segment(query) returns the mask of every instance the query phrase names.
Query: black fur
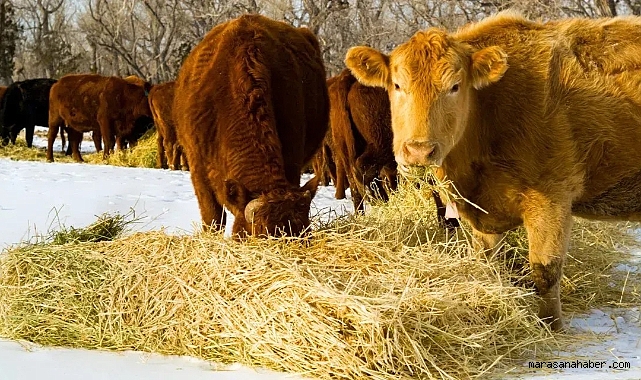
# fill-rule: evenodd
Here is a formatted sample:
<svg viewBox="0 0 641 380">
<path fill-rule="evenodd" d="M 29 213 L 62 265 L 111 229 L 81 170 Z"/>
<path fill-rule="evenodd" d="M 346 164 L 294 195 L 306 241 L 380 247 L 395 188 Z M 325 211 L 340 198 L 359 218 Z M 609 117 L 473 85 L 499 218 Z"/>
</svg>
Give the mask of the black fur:
<svg viewBox="0 0 641 380">
<path fill-rule="evenodd" d="M 27 146 L 32 147 L 34 130 L 36 125 L 46 127 L 48 127 L 49 108 L 49 93 L 51 86 L 57 81 L 54 79 L 41 78 L 15 82 L 8 87 L 2 100 L 2 104 L 0 108 L 0 138 L 4 146 L 10 141 L 14 144 L 17 136 L 22 129 L 25 129 Z"/>
</svg>

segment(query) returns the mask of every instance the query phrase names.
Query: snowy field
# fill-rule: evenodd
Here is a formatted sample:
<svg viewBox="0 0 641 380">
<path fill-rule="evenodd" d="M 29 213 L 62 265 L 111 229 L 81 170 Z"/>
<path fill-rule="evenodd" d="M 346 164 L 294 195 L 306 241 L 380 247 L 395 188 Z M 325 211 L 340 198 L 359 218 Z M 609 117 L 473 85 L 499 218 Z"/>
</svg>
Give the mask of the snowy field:
<svg viewBox="0 0 641 380">
<path fill-rule="evenodd" d="M 169 233 L 192 233 L 199 220 L 198 208 L 188 172 L 95 165 L 12 161 L 0 158 L 0 228 L 0 249 L 56 228 L 59 223 L 69 226 L 80 227 L 95 221 L 96 217 L 105 212 L 127 213 L 132 207 L 142 219 L 136 230 L 164 229 Z M 76 349 L 44 348 L 28 344 L 0 340 L 0 380 L 25 380 L 158 379 L 222 380 L 227 379 L 277 380 L 302 378 L 296 376 L 246 368 L 238 365 L 226 368 L 216 368 L 213 364 L 194 358 L 165 356 L 135 352 L 117 353 Z M 639 308 L 624 310 L 595 310 L 588 317 L 574 317 L 571 322 L 572 329 L 595 332 L 598 336 L 593 344 L 586 345 L 577 352 L 558 353 L 558 360 L 606 361 L 605 369 L 582 369 L 557 371 L 541 370 L 527 370 L 527 363 L 515 370 L 515 378 L 542 379 L 641 379 L 641 317 Z M 320 187 L 312 205 L 312 213 L 334 215 L 352 211 L 351 200 L 334 200 L 334 187 Z M 618 361 L 631 363 L 631 369 L 615 370 L 607 368 Z M 635 261 L 620 270 L 641 270 L 641 261 Z M 92 142 L 83 142 L 83 148 L 90 152 L 93 147 Z M 34 145 L 43 146 L 46 141 L 36 136 Z"/>
</svg>

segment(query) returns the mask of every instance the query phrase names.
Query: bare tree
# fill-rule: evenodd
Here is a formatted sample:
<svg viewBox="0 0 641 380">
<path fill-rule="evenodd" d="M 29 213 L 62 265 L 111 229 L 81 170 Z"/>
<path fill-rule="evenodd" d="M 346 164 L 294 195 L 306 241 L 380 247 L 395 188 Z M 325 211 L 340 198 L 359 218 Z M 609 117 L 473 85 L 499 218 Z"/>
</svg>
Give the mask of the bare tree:
<svg viewBox="0 0 641 380">
<path fill-rule="evenodd" d="M 5 85 L 11 83 L 14 66 L 14 58 L 16 51 L 16 46 L 18 38 L 19 29 L 12 4 L 6 0 L 2 0 L 0 3 L 0 83 L 5 84 Z"/>
</svg>

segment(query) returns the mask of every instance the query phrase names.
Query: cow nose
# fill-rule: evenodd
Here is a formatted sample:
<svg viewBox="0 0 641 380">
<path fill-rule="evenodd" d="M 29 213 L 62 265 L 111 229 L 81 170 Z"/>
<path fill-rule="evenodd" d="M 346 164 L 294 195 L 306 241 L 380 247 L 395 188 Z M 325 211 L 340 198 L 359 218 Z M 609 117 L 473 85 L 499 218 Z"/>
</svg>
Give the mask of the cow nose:
<svg viewBox="0 0 641 380">
<path fill-rule="evenodd" d="M 405 143 L 405 150 L 407 162 L 410 165 L 428 165 L 431 158 L 435 155 L 437 144 L 426 141 L 409 141 Z"/>
</svg>

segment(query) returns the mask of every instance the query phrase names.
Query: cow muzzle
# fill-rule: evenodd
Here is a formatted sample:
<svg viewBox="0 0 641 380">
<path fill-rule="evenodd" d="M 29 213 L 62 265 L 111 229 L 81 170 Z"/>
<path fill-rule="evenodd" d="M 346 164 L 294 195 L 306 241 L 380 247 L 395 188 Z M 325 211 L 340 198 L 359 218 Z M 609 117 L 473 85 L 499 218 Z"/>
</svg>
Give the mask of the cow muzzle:
<svg viewBox="0 0 641 380">
<path fill-rule="evenodd" d="M 406 166 L 423 166 L 440 165 L 439 152 L 439 148 L 437 143 L 426 141 L 409 140 L 403 143 L 402 151 L 400 157 L 396 157 L 401 159 L 399 163 Z"/>
</svg>

